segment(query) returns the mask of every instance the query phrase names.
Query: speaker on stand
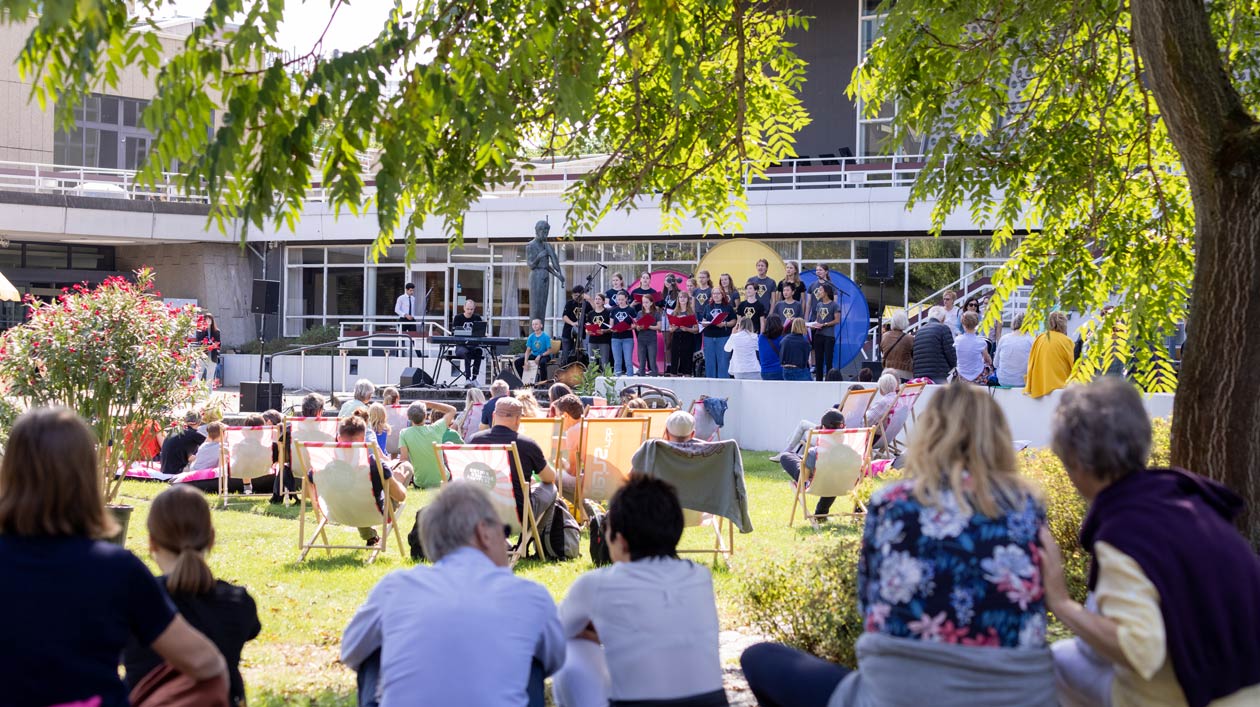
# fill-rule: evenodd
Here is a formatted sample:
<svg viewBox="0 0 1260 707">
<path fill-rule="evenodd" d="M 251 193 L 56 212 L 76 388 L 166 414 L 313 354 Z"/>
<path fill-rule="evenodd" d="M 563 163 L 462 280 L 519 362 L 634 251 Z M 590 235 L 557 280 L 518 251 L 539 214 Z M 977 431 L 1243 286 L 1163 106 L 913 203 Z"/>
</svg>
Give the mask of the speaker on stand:
<svg viewBox="0 0 1260 707">
<path fill-rule="evenodd" d="M 867 279 L 878 281 L 880 286 L 879 304 L 877 312 L 877 323 L 874 349 L 874 360 L 878 362 L 882 372 L 882 350 L 879 345 L 882 334 L 882 318 L 885 306 L 884 299 L 884 284 L 894 278 L 895 262 L 895 242 L 890 240 L 880 241 L 867 241 L 868 258 L 867 269 Z"/>
<path fill-rule="evenodd" d="M 263 376 L 263 363 L 265 316 L 270 315 L 279 315 L 280 282 L 275 280 L 256 279 L 252 282 L 251 305 L 251 312 L 257 316 L 257 330 L 259 346 L 259 381 Z M 242 386 L 242 401 L 244 391 Z"/>
</svg>

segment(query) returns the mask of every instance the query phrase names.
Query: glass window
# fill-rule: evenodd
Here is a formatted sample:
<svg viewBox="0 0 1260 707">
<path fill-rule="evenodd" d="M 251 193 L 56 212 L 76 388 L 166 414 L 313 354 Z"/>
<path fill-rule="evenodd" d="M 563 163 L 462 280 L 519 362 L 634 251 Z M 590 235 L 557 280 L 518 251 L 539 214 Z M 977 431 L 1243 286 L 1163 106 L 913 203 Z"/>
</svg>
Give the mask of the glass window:
<svg viewBox="0 0 1260 707">
<path fill-rule="evenodd" d="M 864 123 L 861 128 L 861 141 L 860 149 L 863 156 L 875 156 L 891 154 L 893 145 L 892 141 L 893 131 L 891 123 L 883 122 Z"/>
<path fill-rule="evenodd" d="M 646 262 L 648 258 L 648 243 L 607 243 L 604 247 L 604 255 L 611 268 L 611 263 L 626 264 L 636 262 Z"/>
<path fill-rule="evenodd" d="M 842 260 L 847 261 L 852 258 L 852 240 L 827 239 L 825 240 L 806 240 L 802 242 L 802 252 L 801 259 L 807 261 L 833 261 Z"/>
<path fill-rule="evenodd" d="M 962 243 L 961 239 L 938 237 L 929 237 L 910 238 L 910 257 L 930 259 L 941 258 L 956 258 L 960 256 Z"/>
<path fill-rule="evenodd" d="M 655 262 L 676 262 L 693 263 L 698 261 L 696 254 L 697 250 L 694 242 L 667 242 L 650 243 L 651 258 Z"/>
<path fill-rule="evenodd" d="M 12 244 L 0 249 L 0 268 L 5 269 L 13 269 L 22 267 L 22 246 L 19 244 Z"/>
<path fill-rule="evenodd" d="M 330 247 L 326 251 L 329 264 L 341 264 L 362 265 L 365 261 L 365 248 L 360 246 L 345 246 L 341 247 Z"/>
<path fill-rule="evenodd" d="M 404 294 L 404 270 L 400 268 L 392 268 L 378 267 L 372 269 L 375 282 L 375 303 L 374 314 L 381 317 L 396 318 L 394 308 L 397 297 Z M 418 318 L 423 312 L 417 311 L 423 307 L 422 292 L 416 292 L 415 310 L 412 314 Z"/>
<path fill-rule="evenodd" d="M 798 260 L 799 252 L 800 248 L 799 241 L 793 240 L 779 240 L 775 241 L 762 241 L 768 245 L 785 261 L 794 261 Z"/>
<path fill-rule="evenodd" d="M 99 154 L 97 164 L 100 167 L 114 169 L 119 167 L 119 157 L 118 153 L 119 141 L 119 137 L 117 131 L 107 130 L 99 130 Z"/>
<path fill-rule="evenodd" d="M 325 248 L 290 248 L 291 257 L 290 258 L 290 263 L 313 264 L 323 264 L 324 260 Z"/>
<path fill-rule="evenodd" d="M 81 164 L 85 166 L 96 167 L 100 165 L 98 161 L 99 157 L 99 152 L 100 130 L 93 128 L 87 128 L 82 131 L 84 139 L 84 150 Z"/>
<path fill-rule="evenodd" d="M 106 269 L 106 254 L 100 249 L 92 247 L 72 247 L 71 252 L 70 268 L 75 269 L 82 269 L 93 270 Z"/>
<path fill-rule="evenodd" d="M 484 246 L 471 244 L 467 244 L 450 250 L 449 255 L 451 262 L 463 263 L 478 262 L 490 262 L 492 254 L 490 245 Z"/>
<path fill-rule="evenodd" d="M 928 262 L 910 261 L 908 298 L 911 304 L 923 301 L 943 289 L 955 285 L 960 275 L 960 264 L 953 262 Z"/>
<path fill-rule="evenodd" d="M 339 268 L 329 267 L 328 272 L 328 283 L 326 301 L 326 312 L 329 317 L 339 315 L 344 317 L 359 318 L 363 317 L 364 303 L 364 284 L 362 267 L 346 268 Z"/>
<path fill-rule="evenodd" d="M 324 273 L 322 269 L 309 268 L 297 271 L 300 275 L 301 286 L 297 294 L 299 299 L 296 308 L 291 300 L 289 313 L 307 316 L 321 316 L 325 313 L 323 307 L 325 283 Z"/>
<path fill-rule="evenodd" d="M 68 265 L 68 249 L 64 246 L 49 244 L 26 244 L 25 249 L 25 268 L 65 269 Z"/>
<path fill-rule="evenodd" d="M 571 261 L 597 263 L 602 260 L 601 246 L 597 243 L 586 243 L 570 241 L 565 241 L 557 245 L 557 251 L 562 263 Z"/>
<path fill-rule="evenodd" d="M 80 107 L 77 117 L 86 122 L 101 122 L 101 103 L 100 96 L 96 95 L 89 95 L 84 98 Z"/>
<path fill-rule="evenodd" d="M 104 124 L 117 125 L 119 121 L 119 107 L 120 99 L 112 96 L 100 96 L 100 122 Z"/>
<path fill-rule="evenodd" d="M 1020 242 L 1020 238 L 1012 238 L 1000 249 L 996 252 L 991 249 L 992 242 L 990 238 L 967 238 L 965 251 L 968 258 L 1006 260 L 1012 255 Z"/>
<path fill-rule="evenodd" d="M 123 125 L 129 127 L 136 127 L 138 124 L 140 108 L 138 101 L 127 99 L 123 99 Z"/>
</svg>

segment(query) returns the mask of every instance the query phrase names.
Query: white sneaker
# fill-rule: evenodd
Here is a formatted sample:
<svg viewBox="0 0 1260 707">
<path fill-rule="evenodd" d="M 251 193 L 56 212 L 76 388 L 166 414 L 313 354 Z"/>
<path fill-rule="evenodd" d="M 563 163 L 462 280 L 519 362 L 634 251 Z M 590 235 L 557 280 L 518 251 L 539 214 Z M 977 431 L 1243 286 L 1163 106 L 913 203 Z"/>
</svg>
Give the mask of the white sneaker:
<svg viewBox="0 0 1260 707">
<path fill-rule="evenodd" d="M 781 452 L 776 454 L 769 457 L 769 460 L 773 462 L 779 462 L 783 456 L 783 452 Z"/>
</svg>

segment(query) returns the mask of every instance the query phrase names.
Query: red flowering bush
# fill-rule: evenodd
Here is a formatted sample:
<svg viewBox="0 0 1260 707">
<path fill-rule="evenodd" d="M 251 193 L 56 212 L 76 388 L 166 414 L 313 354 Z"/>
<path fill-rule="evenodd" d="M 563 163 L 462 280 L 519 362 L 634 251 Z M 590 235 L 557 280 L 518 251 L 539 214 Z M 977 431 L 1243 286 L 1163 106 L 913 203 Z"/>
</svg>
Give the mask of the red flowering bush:
<svg viewBox="0 0 1260 707">
<path fill-rule="evenodd" d="M 102 483 L 109 501 L 116 495 L 121 478 L 115 475 L 124 454 L 124 432 L 129 426 L 166 418 L 173 409 L 190 404 L 205 391 L 195 375 L 207 354 L 193 342 L 201 319 L 191 305 L 177 310 L 163 303 L 155 289 L 151 269 L 136 270 L 135 283 L 121 277 L 110 278 L 94 289 L 79 284 L 50 304 L 29 300 L 30 321 L 7 331 L 0 339 L 0 377 L 11 395 L 25 398 L 31 406 L 62 405 L 75 410 L 94 428 L 101 442 L 118 441 L 101 445 Z"/>
</svg>

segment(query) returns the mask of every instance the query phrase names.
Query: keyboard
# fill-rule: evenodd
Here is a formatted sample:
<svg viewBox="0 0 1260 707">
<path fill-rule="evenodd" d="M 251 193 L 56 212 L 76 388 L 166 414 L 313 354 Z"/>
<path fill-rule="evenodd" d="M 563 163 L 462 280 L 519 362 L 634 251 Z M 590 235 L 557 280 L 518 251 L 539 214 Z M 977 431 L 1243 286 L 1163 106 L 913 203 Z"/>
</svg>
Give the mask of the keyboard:
<svg viewBox="0 0 1260 707">
<path fill-rule="evenodd" d="M 478 347 L 487 347 L 491 348 L 506 347 L 510 345 L 511 340 L 506 337 L 483 337 L 461 336 L 435 336 L 428 339 L 431 342 L 438 345 L 452 345 Z"/>
</svg>

